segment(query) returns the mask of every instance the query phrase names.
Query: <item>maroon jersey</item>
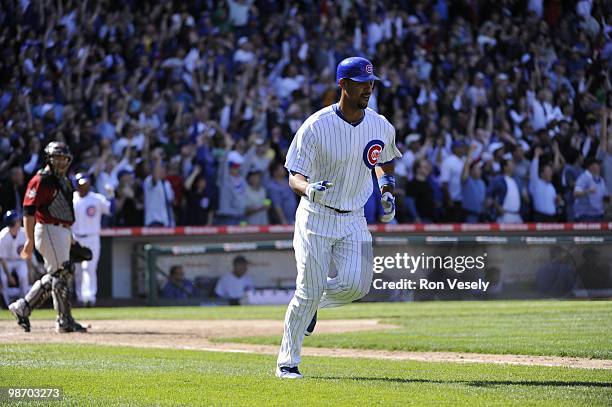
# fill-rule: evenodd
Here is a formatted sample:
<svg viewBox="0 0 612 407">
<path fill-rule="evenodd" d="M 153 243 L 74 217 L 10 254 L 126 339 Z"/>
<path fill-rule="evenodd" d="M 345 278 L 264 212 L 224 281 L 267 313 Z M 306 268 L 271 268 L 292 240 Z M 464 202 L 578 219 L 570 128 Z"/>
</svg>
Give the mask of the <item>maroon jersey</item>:
<svg viewBox="0 0 612 407">
<path fill-rule="evenodd" d="M 24 199 L 23 206 L 27 215 L 35 209 L 35 218 L 37 223 L 52 224 L 61 224 L 68 226 L 73 224 L 75 218 L 72 197 L 73 199 L 73 188 L 67 177 L 58 177 L 46 170 L 41 170 L 32 178 L 28 184 Z"/>
</svg>

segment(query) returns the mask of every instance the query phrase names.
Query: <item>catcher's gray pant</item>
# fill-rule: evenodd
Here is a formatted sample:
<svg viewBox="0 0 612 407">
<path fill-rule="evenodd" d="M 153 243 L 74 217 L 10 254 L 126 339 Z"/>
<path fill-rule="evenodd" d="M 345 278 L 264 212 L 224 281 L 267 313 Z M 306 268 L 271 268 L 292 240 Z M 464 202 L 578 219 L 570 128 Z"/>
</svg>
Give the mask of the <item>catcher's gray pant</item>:
<svg viewBox="0 0 612 407">
<path fill-rule="evenodd" d="M 30 316 L 31 310 L 43 304 L 51 294 L 53 298 L 53 304 L 58 316 L 58 322 L 62 325 L 68 322 L 71 318 L 71 306 L 69 298 L 68 283 L 69 276 L 71 272 L 69 258 L 71 239 L 70 229 L 60 226 L 37 223 L 35 227 L 35 246 L 44 258 L 44 263 L 47 274 L 35 283 L 25 297 L 28 306 L 24 311 L 25 316 Z"/>
<path fill-rule="evenodd" d="M 362 210 L 357 210 L 343 215 L 321 205 L 302 199 L 296 214 L 295 230 L 293 239 L 297 269 L 296 290 L 286 312 L 283 337 L 277 361 L 278 366 L 297 366 L 300 361 L 301 348 L 305 330 L 318 308 L 341 306 L 361 298 L 367 294 L 370 288 L 373 274 L 373 258 L 372 239 Z M 328 276 L 332 261 L 338 274 L 334 277 Z"/>
<path fill-rule="evenodd" d="M 44 259 L 44 267 L 48 273 L 52 273 L 62 268 L 69 260 L 72 235 L 70 229 L 65 227 L 48 224 L 37 223 L 35 226 L 35 246 Z"/>
</svg>

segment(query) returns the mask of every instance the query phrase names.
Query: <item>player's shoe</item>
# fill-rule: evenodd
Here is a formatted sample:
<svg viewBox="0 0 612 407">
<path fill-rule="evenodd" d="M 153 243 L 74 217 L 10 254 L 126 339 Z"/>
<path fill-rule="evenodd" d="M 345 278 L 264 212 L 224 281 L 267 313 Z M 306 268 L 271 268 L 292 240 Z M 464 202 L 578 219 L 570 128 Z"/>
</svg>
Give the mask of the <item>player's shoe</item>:
<svg viewBox="0 0 612 407">
<path fill-rule="evenodd" d="M 285 366 L 281 366 L 276 368 L 276 375 L 278 378 L 285 379 L 300 379 L 304 376 L 300 373 L 297 366 L 293 367 Z"/>
<path fill-rule="evenodd" d="M 315 328 L 317 321 L 317 313 L 316 311 L 310 323 L 306 329 L 305 334 L 305 336 L 311 336 Z"/>
<path fill-rule="evenodd" d="M 14 315 L 17 320 L 19 326 L 23 328 L 25 332 L 30 332 L 30 323 L 29 319 L 26 315 L 26 311 L 25 311 L 28 306 L 27 302 L 23 299 L 19 299 L 9 305 L 10 312 Z"/>
<path fill-rule="evenodd" d="M 87 328 L 76 322 L 73 318 L 69 318 L 68 320 L 63 323 L 59 321 L 56 322 L 56 333 L 69 333 L 76 332 L 83 333 L 87 332 Z"/>
</svg>

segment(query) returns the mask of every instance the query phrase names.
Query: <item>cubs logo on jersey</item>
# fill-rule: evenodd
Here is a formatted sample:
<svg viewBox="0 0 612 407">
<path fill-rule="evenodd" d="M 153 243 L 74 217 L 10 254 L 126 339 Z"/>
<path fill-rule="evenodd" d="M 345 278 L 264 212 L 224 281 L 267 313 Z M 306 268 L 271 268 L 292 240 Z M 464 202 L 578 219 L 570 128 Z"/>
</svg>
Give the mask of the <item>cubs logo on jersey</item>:
<svg viewBox="0 0 612 407">
<path fill-rule="evenodd" d="M 92 217 L 96 215 L 96 207 L 94 206 L 88 206 L 86 209 L 86 214 L 91 217 Z"/>
<path fill-rule="evenodd" d="M 384 142 L 380 140 L 372 140 L 365 146 L 363 154 L 363 159 L 366 166 L 370 169 L 374 168 L 378 162 L 381 153 L 384 147 Z"/>
</svg>

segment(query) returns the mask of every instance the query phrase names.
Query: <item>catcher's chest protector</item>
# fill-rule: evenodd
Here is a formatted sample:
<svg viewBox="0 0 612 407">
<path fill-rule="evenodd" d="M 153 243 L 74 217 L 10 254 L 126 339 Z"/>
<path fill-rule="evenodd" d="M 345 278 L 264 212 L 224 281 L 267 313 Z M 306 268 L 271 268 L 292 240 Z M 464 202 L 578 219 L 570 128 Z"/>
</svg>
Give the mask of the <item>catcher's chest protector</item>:
<svg viewBox="0 0 612 407">
<path fill-rule="evenodd" d="M 53 198 L 47 207 L 49 214 L 58 220 L 73 223 L 75 219 L 72 198 L 73 190 L 69 180 L 65 177 L 59 178 L 50 174 L 43 177 L 43 182 L 48 183 L 54 190 Z"/>
</svg>

